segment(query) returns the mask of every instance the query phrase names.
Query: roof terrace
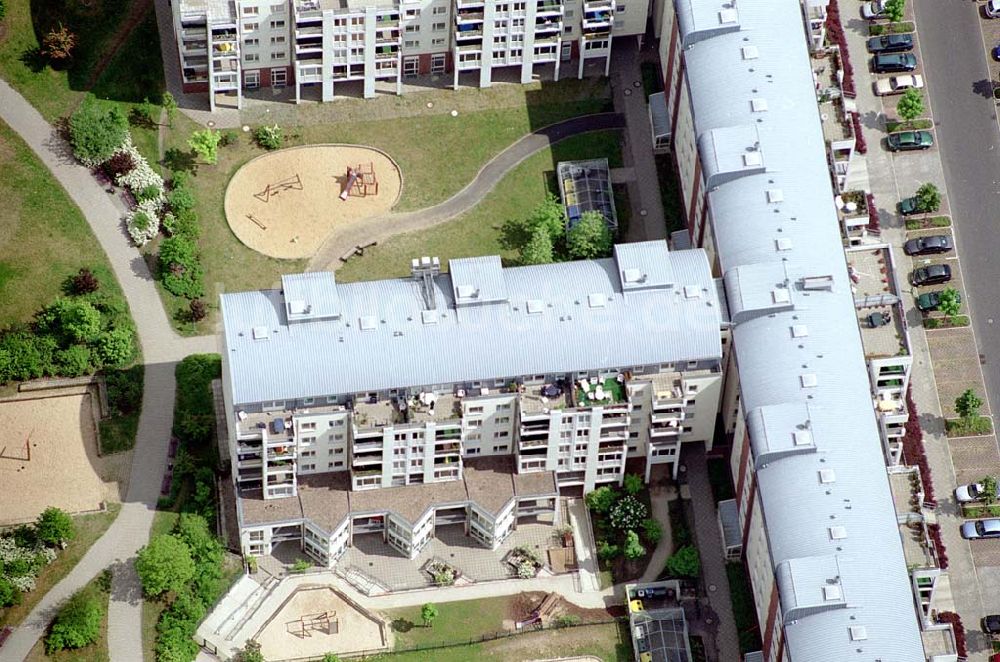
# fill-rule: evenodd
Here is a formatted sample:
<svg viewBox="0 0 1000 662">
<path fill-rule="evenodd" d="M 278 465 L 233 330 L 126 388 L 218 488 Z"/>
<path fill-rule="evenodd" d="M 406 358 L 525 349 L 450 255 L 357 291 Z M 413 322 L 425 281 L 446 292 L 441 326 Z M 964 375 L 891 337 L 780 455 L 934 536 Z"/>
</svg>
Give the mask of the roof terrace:
<svg viewBox="0 0 1000 662">
<path fill-rule="evenodd" d="M 851 279 L 858 321 L 866 358 L 890 357 L 910 354 L 906 334 L 905 317 L 898 294 L 892 256 L 887 245 L 846 251 L 849 275 Z"/>
</svg>

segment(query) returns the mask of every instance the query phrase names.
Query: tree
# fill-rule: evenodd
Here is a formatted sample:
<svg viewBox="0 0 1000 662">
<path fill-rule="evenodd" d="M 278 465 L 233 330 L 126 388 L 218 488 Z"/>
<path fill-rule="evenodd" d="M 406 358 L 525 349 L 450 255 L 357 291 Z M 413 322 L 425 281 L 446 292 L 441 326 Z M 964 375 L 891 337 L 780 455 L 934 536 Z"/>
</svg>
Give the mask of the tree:
<svg viewBox="0 0 1000 662">
<path fill-rule="evenodd" d="M 543 226 L 536 226 L 532 231 L 531 236 L 527 243 L 521 248 L 520 255 L 520 264 L 525 265 L 547 264 L 554 261 L 553 242 L 548 232 Z"/>
<path fill-rule="evenodd" d="M 38 539 L 50 545 L 59 545 L 65 541 L 73 540 L 75 533 L 75 528 L 73 520 L 67 513 L 56 507 L 49 507 L 43 511 L 36 521 L 35 528 Z"/>
<path fill-rule="evenodd" d="M 237 662 L 265 662 L 265 659 L 261 651 L 261 646 L 256 640 L 248 640 L 243 649 L 238 651 L 234 659 Z"/>
<path fill-rule="evenodd" d="M 329 652 L 324 655 L 321 662 L 341 662 L 341 661 L 338 655 L 332 652 Z"/>
<path fill-rule="evenodd" d="M 175 535 L 161 534 L 152 539 L 149 544 L 140 550 L 135 564 L 145 595 L 152 597 L 157 597 L 168 591 L 180 592 L 194 576 L 195 568 L 189 547 Z"/>
<path fill-rule="evenodd" d="M 527 246 L 533 239 L 540 244 L 541 239 L 535 239 L 536 234 L 542 232 L 548 235 L 549 241 L 554 255 L 559 254 L 561 248 L 565 243 L 566 216 L 564 207 L 555 196 L 548 194 L 544 200 L 532 210 L 527 217 L 506 220 L 501 228 L 501 235 L 500 242 L 503 248 L 520 251 L 523 264 L 531 264 L 540 262 L 530 262 L 525 259 L 524 252 Z M 532 249 L 537 252 L 538 248 Z"/>
<path fill-rule="evenodd" d="M 101 334 L 98 338 L 96 343 L 97 352 L 103 367 L 121 367 L 132 361 L 135 356 L 134 336 L 131 328 L 124 326 L 120 326 Z"/>
<path fill-rule="evenodd" d="M 37 315 L 37 319 L 40 327 L 51 333 L 63 336 L 69 343 L 84 343 L 94 341 L 101 332 L 101 314 L 89 301 L 78 299 L 60 298 Z"/>
<path fill-rule="evenodd" d="M 647 518 L 648 514 L 648 508 L 646 504 L 631 495 L 626 495 L 615 503 L 609 511 L 609 520 L 612 527 L 620 531 L 634 530 L 642 525 L 643 520 Z"/>
<path fill-rule="evenodd" d="M 208 164 L 214 164 L 217 162 L 218 150 L 218 145 L 221 139 L 221 134 L 217 131 L 210 129 L 195 131 L 188 140 L 188 144 L 191 149 Z"/>
<path fill-rule="evenodd" d="M 20 593 L 16 587 L 5 577 L 0 577 L 0 608 L 14 605 L 20 603 Z"/>
<path fill-rule="evenodd" d="M 955 410 L 962 419 L 970 419 L 977 418 L 983 402 L 977 395 L 974 390 L 970 388 L 963 392 L 955 401 Z"/>
<path fill-rule="evenodd" d="M 905 0 L 886 0 L 885 5 L 885 15 L 890 21 L 894 23 L 902 21 L 904 17 Z"/>
<path fill-rule="evenodd" d="M 651 518 L 647 518 L 642 522 L 643 534 L 648 542 L 654 545 L 658 544 L 663 534 L 662 528 L 658 521 Z"/>
<path fill-rule="evenodd" d="M 901 119 L 909 123 L 921 116 L 924 112 L 924 104 L 922 94 L 919 89 L 913 88 L 909 88 L 904 93 L 897 104 L 897 113 Z"/>
<path fill-rule="evenodd" d="M 619 493 L 614 489 L 609 486 L 602 486 L 586 494 L 585 501 L 588 508 L 598 514 L 603 514 L 608 513 L 619 497 Z"/>
<path fill-rule="evenodd" d="M 75 295 L 88 294 L 97 291 L 100 286 L 99 280 L 89 268 L 81 268 L 77 274 L 70 279 L 70 291 Z"/>
<path fill-rule="evenodd" d="M 433 603 L 425 603 L 421 608 L 421 619 L 425 627 L 431 627 L 433 622 L 438 617 L 438 609 Z"/>
<path fill-rule="evenodd" d="M 682 547 L 667 560 L 665 567 L 666 571 L 673 577 L 696 577 L 700 572 L 700 559 L 698 551 L 695 547 L 689 545 Z"/>
<path fill-rule="evenodd" d="M 203 320 L 207 315 L 207 306 L 201 298 L 191 300 L 189 304 L 189 315 L 192 322 L 197 322 Z"/>
<path fill-rule="evenodd" d="M 56 374 L 66 377 L 78 377 L 91 372 L 93 367 L 92 362 L 92 353 L 89 347 L 82 345 L 72 345 L 64 349 L 56 351 L 54 357 L 54 366 Z"/>
<path fill-rule="evenodd" d="M 164 92 L 162 96 L 162 105 L 167 114 L 168 121 L 168 125 L 172 128 L 178 106 L 175 97 L 169 92 Z"/>
<path fill-rule="evenodd" d="M 104 609 L 98 597 L 82 590 L 74 594 L 58 611 L 49 634 L 45 640 L 46 653 L 51 654 L 64 649 L 80 648 L 95 642 L 99 638 Z"/>
<path fill-rule="evenodd" d="M 151 127 L 157 125 L 156 107 L 147 97 L 139 104 L 134 107 L 132 111 L 132 118 L 135 123 L 142 126 Z"/>
<path fill-rule="evenodd" d="M 955 288 L 949 287 L 939 292 L 939 297 L 938 310 L 954 321 L 961 311 L 961 300 L 958 292 Z"/>
<path fill-rule="evenodd" d="M 997 501 L 998 483 L 998 478 L 991 474 L 983 477 L 981 483 L 983 488 L 982 493 L 982 499 L 987 506 L 992 505 Z"/>
<path fill-rule="evenodd" d="M 643 490 L 643 480 L 641 476 L 637 474 L 626 474 L 624 477 L 623 484 L 624 490 L 626 494 L 634 496 Z"/>
<path fill-rule="evenodd" d="M 159 260 L 160 274 L 164 287 L 173 294 L 191 299 L 197 298 L 203 295 L 204 289 L 202 280 L 203 272 L 198 257 L 195 243 L 185 235 L 177 235 L 164 240 L 160 245 Z"/>
<path fill-rule="evenodd" d="M 621 552 L 621 548 L 617 545 L 611 544 L 606 540 L 602 539 L 597 541 L 597 552 L 599 559 L 607 562 L 618 556 Z"/>
<path fill-rule="evenodd" d="M 634 530 L 629 530 L 626 534 L 624 546 L 624 555 L 627 559 L 634 560 L 640 558 L 646 554 L 646 550 L 640 542 L 638 534 Z"/>
<path fill-rule="evenodd" d="M 78 40 L 75 34 L 69 30 L 60 22 L 57 27 L 50 30 L 43 38 L 40 53 L 51 60 L 63 60 L 68 59 L 72 56 L 72 51 L 77 44 Z"/>
<path fill-rule="evenodd" d="M 931 213 L 936 211 L 940 208 L 941 202 L 941 194 L 937 187 L 932 183 L 927 182 L 920 186 L 916 192 L 917 208 L 920 212 L 927 213 Z"/>
<path fill-rule="evenodd" d="M 567 253 L 569 258 L 578 260 L 599 258 L 610 255 L 613 243 L 613 237 L 602 214 L 597 211 L 588 211 L 581 215 L 580 219 L 567 231 L 566 236 Z"/>
<path fill-rule="evenodd" d="M 262 126 L 257 128 L 254 132 L 254 138 L 258 145 L 267 150 L 275 150 L 282 146 L 284 138 L 282 130 L 277 124 L 270 126 Z"/>
<path fill-rule="evenodd" d="M 124 143 L 128 135 L 128 122 L 124 114 L 118 106 L 103 106 L 92 97 L 88 97 L 84 102 L 70 117 L 70 140 L 75 157 L 85 164 L 93 166 L 108 160 Z"/>
</svg>

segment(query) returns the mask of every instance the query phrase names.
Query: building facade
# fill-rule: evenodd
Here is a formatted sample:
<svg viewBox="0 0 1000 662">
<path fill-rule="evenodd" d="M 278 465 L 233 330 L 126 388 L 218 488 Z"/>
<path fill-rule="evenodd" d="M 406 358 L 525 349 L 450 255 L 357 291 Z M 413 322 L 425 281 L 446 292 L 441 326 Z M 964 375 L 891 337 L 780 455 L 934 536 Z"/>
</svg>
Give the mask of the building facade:
<svg viewBox="0 0 1000 662">
<path fill-rule="evenodd" d="M 682 442 L 712 444 L 722 380 L 719 293 L 703 251 L 668 252 L 666 242 L 619 245 L 610 259 L 504 269 L 498 257 L 452 260 L 443 275 L 436 260 L 414 261 L 412 278 L 338 285 L 330 272 L 283 277 L 281 290 L 222 295 L 225 335 L 223 382 L 231 458 L 245 552 L 268 553 L 274 544 L 300 535 L 304 548 L 321 562 L 332 563 L 346 548 L 353 533 L 377 530 L 398 550 L 416 557 L 445 515 L 467 523 L 468 533 L 489 548 L 500 544 L 520 518 L 553 508 L 558 494 L 588 492 L 603 484 L 621 485 L 629 458 L 644 466 L 646 480 L 656 464 L 676 477 Z"/>
<path fill-rule="evenodd" d="M 577 68 L 568 74 L 583 77 L 586 62 L 600 60 L 607 76 L 613 39 L 643 34 L 646 24 L 649 0 L 418 0 L 411 2 L 392 0 L 178 0 L 172 7 L 184 92 L 208 92 L 212 110 L 219 101 L 241 108 L 244 91 L 265 87 L 294 86 L 296 102 L 305 99 L 329 101 L 338 96 L 337 85 L 360 82 L 364 98 L 374 97 L 380 80 L 397 94 L 402 94 L 404 78 L 422 75 L 451 75 L 455 88 L 460 84 L 490 87 L 499 68 L 511 68 L 522 83 L 529 83 L 545 71 L 556 80 L 567 74 L 563 66 L 574 60 Z"/>
</svg>

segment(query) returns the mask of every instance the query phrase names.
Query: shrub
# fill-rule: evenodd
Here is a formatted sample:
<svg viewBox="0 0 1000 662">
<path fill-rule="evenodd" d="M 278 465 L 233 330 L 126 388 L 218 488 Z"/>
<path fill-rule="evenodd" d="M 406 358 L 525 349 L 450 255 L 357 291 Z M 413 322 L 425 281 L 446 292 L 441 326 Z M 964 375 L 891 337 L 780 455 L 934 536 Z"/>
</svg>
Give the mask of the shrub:
<svg viewBox="0 0 1000 662">
<path fill-rule="evenodd" d="M 6 14 L 6 7 L 5 0 L 0 0 L 0 20 L 3 20 Z"/>
<path fill-rule="evenodd" d="M 572 614 L 564 614 L 556 617 L 554 620 L 554 625 L 558 628 L 575 626 L 580 624 L 581 619 L 578 615 Z"/>
<path fill-rule="evenodd" d="M 94 341 L 102 330 L 102 321 L 100 312 L 89 302 L 78 298 L 60 298 L 36 315 L 36 319 L 40 330 L 59 336 L 69 343 L 82 343 Z"/>
<path fill-rule="evenodd" d="M 609 256 L 613 243 L 613 236 L 604 218 L 603 214 L 597 211 L 589 211 L 583 213 L 580 219 L 566 232 L 566 242 L 568 258 L 576 260 L 591 259 Z"/>
<path fill-rule="evenodd" d="M 191 299 L 200 297 L 205 293 L 202 280 L 203 274 L 201 266 L 197 256 L 195 244 L 184 235 L 177 235 L 163 241 L 160 247 L 159 259 L 160 275 L 164 286 L 170 293 Z"/>
<path fill-rule="evenodd" d="M 206 129 L 193 132 L 188 141 L 188 146 L 200 157 L 208 164 L 214 164 L 217 162 L 218 150 L 218 145 L 221 139 L 220 133 L 211 129 Z"/>
<path fill-rule="evenodd" d="M 855 112 L 851 112 L 850 115 L 855 137 L 855 148 L 858 153 L 863 155 L 867 153 L 867 145 L 863 134 L 863 130 L 859 113 Z"/>
<path fill-rule="evenodd" d="M 52 545 L 58 545 L 65 541 L 72 540 L 75 536 L 75 527 L 72 518 L 66 513 L 57 507 L 49 507 L 43 511 L 36 521 L 35 528 L 38 539 L 43 542 Z"/>
<path fill-rule="evenodd" d="M 194 576 L 195 566 L 188 546 L 178 537 L 167 534 L 162 534 L 155 537 L 139 551 L 135 564 L 145 595 L 152 597 L 157 597 L 168 591 L 180 592 Z"/>
<path fill-rule="evenodd" d="M 101 165 L 101 168 L 112 181 L 117 182 L 119 177 L 132 171 L 136 165 L 130 152 L 119 151 L 115 153 Z"/>
<path fill-rule="evenodd" d="M 121 367 L 131 362 L 135 356 L 134 333 L 130 327 L 120 326 L 101 334 L 97 341 L 97 352 L 103 367 Z"/>
<path fill-rule="evenodd" d="M 600 514 L 605 514 L 609 512 L 611 508 L 618 499 L 619 493 L 613 488 L 609 486 L 602 486 L 585 495 L 585 501 L 588 508 L 594 512 Z"/>
<path fill-rule="evenodd" d="M 51 370 L 56 344 L 51 336 L 37 336 L 25 328 L 6 332 L 0 338 L 0 383 L 11 381 L 23 381 L 40 377 Z"/>
<path fill-rule="evenodd" d="M 957 613 L 947 611 L 938 613 L 937 618 L 938 622 L 951 624 L 954 632 L 956 652 L 960 658 L 965 658 L 968 654 L 965 629 L 960 617 Z"/>
<path fill-rule="evenodd" d="M 139 192 L 152 186 L 158 188 L 160 193 L 156 198 L 148 199 L 147 202 L 154 202 L 158 205 L 162 204 L 164 200 L 162 193 L 164 186 L 163 178 L 153 169 L 148 162 L 138 151 L 133 144 L 130 138 L 127 134 L 117 153 L 128 155 L 134 165 L 132 169 L 118 175 L 115 180 L 118 185 L 128 188 L 139 199 Z"/>
<path fill-rule="evenodd" d="M 928 182 L 920 186 L 916 192 L 917 204 L 917 208 L 920 212 L 927 213 L 931 213 L 935 212 L 940 208 L 941 202 L 941 195 L 939 189 L 932 183 Z"/>
<path fill-rule="evenodd" d="M 282 129 L 276 124 L 272 126 L 261 126 L 254 130 L 254 138 L 258 145 L 264 149 L 269 150 L 275 150 L 282 146 L 284 138 Z"/>
<path fill-rule="evenodd" d="M 978 397 L 974 390 L 970 388 L 963 392 L 955 401 L 954 409 L 959 416 L 963 418 L 973 418 L 979 415 L 979 412 L 983 403 L 982 399 Z"/>
<path fill-rule="evenodd" d="M 5 607 L 12 606 L 20 603 L 21 595 L 19 590 L 15 588 L 11 581 L 4 577 L 0 576 L 0 608 Z"/>
<path fill-rule="evenodd" d="M 93 372 L 92 355 L 89 347 L 82 345 L 74 345 L 65 349 L 55 351 L 54 364 L 55 372 L 64 377 L 79 377 Z"/>
<path fill-rule="evenodd" d="M 652 518 L 648 518 L 643 521 L 642 526 L 644 538 L 651 544 L 655 546 L 658 544 L 662 537 L 662 528 L 658 521 Z"/>
<path fill-rule="evenodd" d="M 893 23 L 896 23 L 903 20 L 904 16 L 904 12 L 905 0 L 886 0 L 884 7 L 886 17 Z"/>
<path fill-rule="evenodd" d="M 431 603 L 425 603 L 421 608 L 421 619 L 426 627 L 430 627 L 439 614 L 437 607 Z"/>
<path fill-rule="evenodd" d="M 187 357 L 178 364 L 175 371 L 177 382 L 177 397 L 175 408 L 173 434 L 192 448 L 198 447 L 210 442 L 214 424 L 214 412 L 211 391 L 211 381 L 221 376 L 221 358 L 215 354 L 195 354 Z"/>
<path fill-rule="evenodd" d="M 613 505 L 609 513 L 609 519 L 611 526 L 620 531 L 634 530 L 640 527 L 643 521 L 648 515 L 648 507 L 632 495 L 626 495 Z"/>
<path fill-rule="evenodd" d="M 674 577 L 697 577 L 700 572 L 700 558 L 697 548 L 689 545 L 680 548 L 671 556 L 667 560 L 665 568 L 670 575 Z"/>
<path fill-rule="evenodd" d="M 639 494 L 642 490 L 644 486 L 642 477 L 637 474 L 625 474 L 623 482 L 624 490 L 626 494 L 634 496 Z"/>
<path fill-rule="evenodd" d="M 207 306 L 202 299 L 192 299 L 189 304 L 189 315 L 192 322 L 197 322 L 203 320 L 207 315 L 208 311 Z"/>
<path fill-rule="evenodd" d="M 167 202 L 171 210 L 175 213 L 192 210 L 196 203 L 194 195 L 186 185 L 180 186 L 176 185 L 167 196 Z"/>
<path fill-rule="evenodd" d="M 197 214 L 192 210 L 181 210 L 170 215 L 173 217 L 169 230 L 164 223 L 164 228 L 170 236 L 183 236 L 194 242 L 200 235 L 200 229 Z"/>
<path fill-rule="evenodd" d="M 632 560 L 640 558 L 646 554 L 646 550 L 640 542 L 638 534 L 634 531 L 630 530 L 626 533 L 623 553 L 626 558 Z"/>
<path fill-rule="evenodd" d="M 296 560 L 291 569 L 290 572 L 298 574 L 304 573 L 312 567 L 312 563 L 300 558 Z"/>
<path fill-rule="evenodd" d="M 100 285 L 99 281 L 89 268 L 81 268 L 77 274 L 70 279 L 70 291 L 74 294 L 79 295 L 92 293 L 98 290 Z"/>
<path fill-rule="evenodd" d="M 140 202 L 152 201 L 160 199 L 163 197 L 163 191 L 158 187 L 156 185 L 150 184 L 139 190 L 136 194 L 136 199 Z"/>
<path fill-rule="evenodd" d="M 156 106 L 146 97 L 142 103 L 136 105 L 132 110 L 132 117 L 133 123 L 140 125 L 149 127 L 156 124 L 158 117 L 155 117 L 156 111 Z"/>
<path fill-rule="evenodd" d="M 524 265 L 548 264 L 554 261 L 554 252 L 552 239 L 544 227 L 538 226 L 533 229 L 530 238 L 520 251 L 519 264 Z"/>
<path fill-rule="evenodd" d="M 885 26 L 880 24 L 869 24 L 869 36 L 879 36 L 885 33 Z"/>
<path fill-rule="evenodd" d="M 43 37 L 40 52 L 42 55 L 52 60 L 65 60 L 71 58 L 73 49 L 77 46 L 78 40 L 77 36 L 60 22 L 57 27 L 53 28 Z"/>
<path fill-rule="evenodd" d="M 51 654 L 65 649 L 80 648 L 96 642 L 100 635 L 101 623 L 104 613 L 104 608 L 97 596 L 77 591 L 58 611 L 49 634 L 45 639 L 46 654 Z"/>
<path fill-rule="evenodd" d="M 221 146 L 229 146 L 237 143 L 239 138 L 239 134 L 234 130 L 226 130 L 221 133 L 219 144 Z"/>
<path fill-rule="evenodd" d="M 70 141 L 75 157 L 85 165 L 93 167 L 109 159 L 126 141 L 128 134 L 128 121 L 118 106 L 102 106 L 92 97 L 88 97 L 72 115 L 69 122 L 70 134 Z"/>
<path fill-rule="evenodd" d="M 126 216 L 126 227 L 130 237 L 137 246 L 143 246 L 159 234 L 159 223 L 155 216 L 142 209 L 137 209 Z"/>
<path fill-rule="evenodd" d="M 611 544 L 607 541 L 602 539 L 597 542 L 597 553 L 599 558 L 604 561 L 607 562 L 618 556 L 622 552 L 618 545 Z"/>
</svg>

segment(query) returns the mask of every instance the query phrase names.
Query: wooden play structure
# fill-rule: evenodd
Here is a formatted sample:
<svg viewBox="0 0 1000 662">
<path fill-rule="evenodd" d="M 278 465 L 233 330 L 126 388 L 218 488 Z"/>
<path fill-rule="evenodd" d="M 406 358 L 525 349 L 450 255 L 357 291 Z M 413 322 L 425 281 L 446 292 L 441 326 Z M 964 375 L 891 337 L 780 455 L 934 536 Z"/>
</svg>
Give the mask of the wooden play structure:
<svg viewBox="0 0 1000 662">
<path fill-rule="evenodd" d="M 303 191 L 303 183 L 298 173 L 290 177 L 269 184 L 261 191 L 253 194 L 254 197 L 267 204 L 272 197 L 277 195 L 283 191 L 292 190 Z"/>
<path fill-rule="evenodd" d="M 358 197 L 365 197 L 378 194 L 378 180 L 375 171 L 373 161 L 366 164 L 362 163 L 355 168 L 347 167 L 347 181 L 339 197 L 345 202 L 351 194 Z"/>
<path fill-rule="evenodd" d="M 299 619 L 286 623 L 287 632 L 302 639 L 311 637 L 314 632 L 318 632 L 329 635 L 337 634 L 339 630 L 339 622 L 335 609 L 322 612 L 302 615 Z"/>
<path fill-rule="evenodd" d="M 12 450 L 18 451 L 16 455 L 7 453 L 9 446 L 5 445 L 0 449 L 0 459 L 9 459 L 24 462 L 31 462 L 31 435 L 34 431 L 26 436 L 23 443 L 15 444 Z"/>
</svg>

